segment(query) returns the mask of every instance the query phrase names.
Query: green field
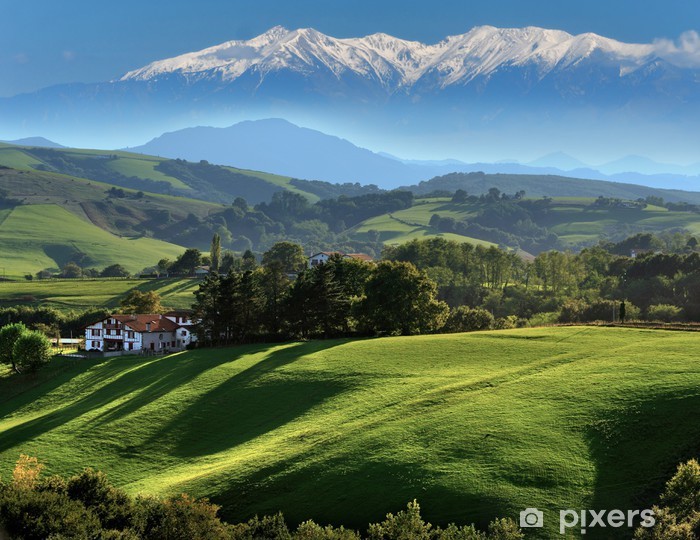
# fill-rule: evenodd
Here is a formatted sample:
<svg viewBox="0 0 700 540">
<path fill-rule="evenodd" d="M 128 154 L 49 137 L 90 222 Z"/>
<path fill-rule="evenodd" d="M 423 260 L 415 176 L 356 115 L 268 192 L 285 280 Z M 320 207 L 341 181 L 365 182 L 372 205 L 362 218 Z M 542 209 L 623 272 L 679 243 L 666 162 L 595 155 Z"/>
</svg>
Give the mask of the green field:
<svg viewBox="0 0 700 540">
<path fill-rule="evenodd" d="M 16 207 L 0 218 L 0 265 L 7 277 L 18 277 L 47 268 L 58 269 L 71 260 L 71 252 L 82 252 L 89 255 L 92 263 L 86 266 L 101 268 L 118 262 L 132 272 L 137 272 L 165 257 L 173 259 L 184 251 L 182 247 L 155 239 L 119 237 L 96 226 L 86 219 L 81 219 L 61 206 L 36 204 Z"/>
<path fill-rule="evenodd" d="M 132 290 L 136 289 L 144 292 L 154 291 L 160 295 L 163 306 L 170 308 L 190 308 L 194 300 L 193 294 L 200 284 L 200 280 L 187 278 L 171 278 L 169 279 L 77 279 L 24 281 L 0 283 L 0 305 L 29 305 L 50 307 L 61 310 L 82 310 L 95 307 L 117 308 L 124 297 Z"/>
<path fill-rule="evenodd" d="M 284 188 L 289 191 L 304 196 L 312 205 L 320 200 L 320 197 L 312 193 L 306 192 L 295 186 L 290 183 L 293 178 L 269 173 L 244 169 L 240 169 L 232 167 L 225 167 L 225 168 L 237 173 L 243 174 L 264 180 L 265 181 Z"/>
<path fill-rule="evenodd" d="M 538 224 L 557 234 L 564 245 L 574 246 L 584 242 L 593 243 L 604 237 L 622 231 L 628 234 L 645 231 L 661 232 L 670 229 L 685 229 L 694 234 L 700 234 L 700 217 L 697 213 L 672 211 L 662 207 L 650 205 L 643 209 L 615 208 L 590 208 L 595 199 L 579 197 L 555 197 L 548 214 L 539 220 Z M 450 233 L 440 233 L 429 226 L 431 217 L 436 214 L 443 218 L 452 218 L 459 221 L 471 221 L 483 207 L 480 203 L 452 203 L 449 198 L 432 198 L 427 200 L 418 199 L 413 207 L 365 220 L 349 232 L 358 239 L 367 240 L 367 231 L 374 229 L 380 232 L 380 241 L 390 244 L 398 244 L 417 238 L 440 236 L 459 241 L 493 245 L 488 242 Z"/>
<path fill-rule="evenodd" d="M 350 230 L 351 236 L 359 240 L 369 241 L 368 231 L 375 230 L 379 232 L 379 240 L 383 243 L 390 245 L 398 245 L 416 239 L 423 239 L 439 237 L 460 242 L 464 242 L 486 246 L 496 246 L 493 243 L 452 233 L 442 233 L 428 226 L 426 221 L 425 225 L 407 221 L 404 213 L 414 209 L 409 210 L 401 211 L 368 219 Z M 413 217 L 417 212 L 413 212 Z"/>
<path fill-rule="evenodd" d="M 127 178 L 134 177 L 151 180 L 168 182 L 174 188 L 192 192 L 193 197 L 199 197 L 192 188 L 181 180 L 154 169 L 161 163 L 170 159 L 125 151 L 64 148 L 51 150 L 78 164 L 91 160 L 100 159 L 104 161 L 106 169 L 119 173 Z M 30 154 L 32 147 L 10 145 L 0 143 L 0 166 L 21 170 L 35 171 L 37 166 L 45 166 L 51 169 L 52 165 Z M 290 183 L 291 178 L 270 173 L 229 167 L 224 167 L 234 172 L 259 179 L 301 195 L 307 198 L 312 204 L 320 200 L 317 195 L 306 192 Z M 91 180 L 110 182 L 108 178 L 90 177 Z"/>
<path fill-rule="evenodd" d="M 562 327 L 462 334 L 356 340 L 337 340 L 192 351 L 161 358 L 128 357 L 103 360 L 58 360 L 41 375 L 0 377 L 0 470 L 6 476 L 20 453 L 38 456 L 50 473 L 71 474 L 89 465 L 104 470 L 116 484 L 134 493 L 175 494 L 183 491 L 213 498 L 229 521 L 282 510 L 292 523 L 305 519 L 362 527 L 417 498 L 428 521 L 484 524 L 496 516 L 517 517 L 519 511 L 532 505 L 544 510 L 548 528 L 527 537 L 560 537 L 554 531 L 558 509 L 647 508 L 680 461 L 697 455 L 700 439 L 700 377 L 697 336 L 692 333 L 612 328 Z M 629 531 L 613 531 L 628 539 Z M 594 528 L 585 536 L 596 538 Z"/>
</svg>

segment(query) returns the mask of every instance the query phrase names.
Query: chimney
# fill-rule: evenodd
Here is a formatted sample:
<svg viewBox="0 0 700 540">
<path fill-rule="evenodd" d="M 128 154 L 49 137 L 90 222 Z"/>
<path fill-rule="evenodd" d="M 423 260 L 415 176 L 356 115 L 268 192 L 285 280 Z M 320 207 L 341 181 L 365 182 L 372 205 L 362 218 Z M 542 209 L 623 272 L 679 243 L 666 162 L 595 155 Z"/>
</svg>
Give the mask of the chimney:
<svg viewBox="0 0 700 540">
<path fill-rule="evenodd" d="M 147 323 L 146 324 L 146 332 L 150 332 L 151 330 L 151 323 L 149 322 Z"/>
</svg>

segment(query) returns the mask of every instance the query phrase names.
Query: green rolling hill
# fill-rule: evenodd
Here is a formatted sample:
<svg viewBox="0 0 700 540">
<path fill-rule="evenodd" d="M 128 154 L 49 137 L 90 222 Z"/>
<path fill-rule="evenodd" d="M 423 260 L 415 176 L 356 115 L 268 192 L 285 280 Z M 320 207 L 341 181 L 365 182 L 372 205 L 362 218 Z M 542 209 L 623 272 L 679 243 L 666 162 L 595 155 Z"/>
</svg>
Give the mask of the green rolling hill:
<svg viewBox="0 0 700 540">
<path fill-rule="evenodd" d="M 84 310 L 95 307 L 118 308 L 121 300 L 131 291 L 135 289 L 143 292 L 154 291 L 160 295 L 163 305 L 168 308 L 190 308 L 194 300 L 194 293 L 201 283 L 198 279 L 182 278 L 145 279 L 60 279 L 11 282 L 0 282 L 0 307 L 26 305 L 48 307 L 63 311 L 76 310 Z"/>
<path fill-rule="evenodd" d="M 700 236 L 700 214 L 695 212 L 673 211 L 663 207 L 649 205 L 645 208 L 597 208 L 592 206 L 596 198 L 570 197 L 554 197 L 546 215 L 538 217 L 537 224 L 556 234 L 565 247 L 574 247 L 586 243 L 596 243 L 599 239 L 631 235 L 640 232 L 661 232 L 671 230 L 684 230 Z M 486 240 L 451 233 L 441 232 L 430 226 L 431 217 L 436 214 L 442 218 L 451 218 L 457 221 L 473 221 L 485 207 L 482 203 L 454 203 L 448 198 L 417 199 L 411 208 L 371 218 L 354 227 L 351 232 L 356 238 L 366 240 L 370 230 L 378 231 L 380 240 L 389 244 L 397 244 L 416 238 L 439 236 L 460 241 L 490 245 Z M 517 231 L 514 223 L 503 222 L 500 226 L 507 230 L 512 227 Z"/>
<path fill-rule="evenodd" d="M 84 254 L 87 258 L 83 266 L 101 268 L 118 262 L 132 272 L 139 272 L 150 261 L 153 265 L 161 258 L 174 258 L 184 251 L 182 247 L 159 240 L 148 238 L 130 238 L 117 236 L 98 227 L 87 219 L 83 220 L 59 205 L 47 204 L 43 205 L 24 205 L 0 212 L 0 264 L 6 277 L 18 277 L 48 268 L 58 269 L 75 258 L 75 254 Z"/>
<path fill-rule="evenodd" d="M 379 240 L 385 244 L 392 245 L 398 245 L 416 239 L 425 239 L 435 237 L 486 246 L 495 246 L 496 244 L 486 241 L 453 233 L 446 233 L 437 231 L 428 225 L 429 218 L 425 220 L 410 209 L 368 219 L 350 230 L 351 235 L 359 240 L 369 241 L 372 231 L 377 231 L 379 235 Z M 413 222 L 414 217 L 418 218 Z"/>
<path fill-rule="evenodd" d="M 561 327 L 461 334 L 355 340 L 336 340 L 191 351 L 160 358 L 129 357 L 93 360 L 57 360 L 38 376 L 0 376 L 0 470 L 7 474 L 20 453 L 37 456 L 51 473 L 72 474 L 88 465 L 106 471 L 113 482 L 133 493 L 176 494 L 183 491 L 213 498 L 229 521 L 281 510 L 293 524 L 306 519 L 362 527 L 417 498 L 428 521 L 484 524 L 496 516 L 517 517 L 519 511 L 532 505 L 545 511 L 547 526 L 540 537 L 554 538 L 558 508 L 627 509 L 647 508 L 680 462 L 698 454 L 700 426 L 686 420 L 700 414 L 700 369 L 696 361 L 697 337 L 694 333 L 595 327 Z M 602 537 L 630 538 L 629 531 L 607 529 Z M 598 538 L 592 528 L 586 537 Z"/>
<path fill-rule="evenodd" d="M 175 160 L 123 151 L 59 148 L 42 148 L 12 145 L 0 143 L 0 166 L 29 171 L 39 171 L 59 173 L 88 179 L 122 187 L 131 188 L 157 193 L 176 195 L 219 203 L 230 203 L 239 195 L 252 204 L 269 200 L 273 193 L 285 189 L 304 196 L 312 203 L 320 200 L 318 196 L 292 185 L 292 178 L 263 172 L 235 168 L 184 162 L 176 166 Z"/>
</svg>

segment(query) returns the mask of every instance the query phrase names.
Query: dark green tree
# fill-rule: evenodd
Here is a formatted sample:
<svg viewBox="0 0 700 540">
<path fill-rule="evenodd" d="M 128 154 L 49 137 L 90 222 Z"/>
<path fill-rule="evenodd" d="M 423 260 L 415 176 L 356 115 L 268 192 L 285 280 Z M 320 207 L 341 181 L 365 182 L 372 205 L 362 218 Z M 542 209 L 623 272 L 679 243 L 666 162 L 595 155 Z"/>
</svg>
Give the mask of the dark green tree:
<svg viewBox="0 0 700 540">
<path fill-rule="evenodd" d="M 221 238 L 219 234 L 214 234 L 212 238 L 210 250 L 210 270 L 213 272 L 218 272 L 220 268 L 221 264 Z"/>
<path fill-rule="evenodd" d="M 266 267 L 273 265 L 279 265 L 285 273 L 297 273 L 303 270 L 307 265 L 307 260 L 300 245 L 290 242 L 285 241 L 276 243 L 267 251 L 263 254 L 262 265 Z"/>
<path fill-rule="evenodd" d="M 430 280 L 425 273 L 418 270 L 412 264 L 404 262 L 382 261 L 373 270 L 365 286 L 365 296 L 358 306 L 358 316 L 366 330 L 381 334 L 399 334 L 406 335 L 438 331 L 444 324 L 449 312 L 448 305 L 436 299 L 437 289 L 435 283 Z"/>
<path fill-rule="evenodd" d="M 244 271 L 253 270 L 257 267 L 257 261 L 255 256 L 251 250 L 247 249 L 242 256 L 242 268 Z"/>
<path fill-rule="evenodd" d="M 156 314 L 165 311 L 161 303 L 160 295 L 154 291 L 149 291 L 145 292 L 134 289 L 127 294 L 127 295 L 120 303 L 122 313 L 141 314 Z"/>
<path fill-rule="evenodd" d="M 202 255 L 199 249 L 193 248 L 189 248 L 181 255 L 180 255 L 172 265 L 170 270 L 174 273 L 183 273 L 189 275 L 194 275 L 195 268 L 202 265 Z"/>
<path fill-rule="evenodd" d="M 14 353 L 14 347 L 19 338 L 28 331 L 26 327 L 23 323 L 14 323 L 3 326 L 0 330 L 0 362 L 11 365 L 13 370 L 19 374 L 20 369 L 18 368 Z"/>
<path fill-rule="evenodd" d="M 37 369 L 51 360 L 51 344 L 48 338 L 42 333 L 38 331 L 27 331 L 20 335 L 13 347 L 13 360 L 19 370 L 22 371 L 27 370 L 32 371 Z"/>
<path fill-rule="evenodd" d="M 129 277 L 130 275 L 129 271 L 120 264 L 113 264 L 103 269 L 100 273 L 100 277 Z"/>
<path fill-rule="evenodd" d="M 83 276 L 83 271 L 80 266 L 73 262 L 67 262 L 63 267 L 61 273 L 61 277 L 68 278 L 79 278 Z"/>
</svg>

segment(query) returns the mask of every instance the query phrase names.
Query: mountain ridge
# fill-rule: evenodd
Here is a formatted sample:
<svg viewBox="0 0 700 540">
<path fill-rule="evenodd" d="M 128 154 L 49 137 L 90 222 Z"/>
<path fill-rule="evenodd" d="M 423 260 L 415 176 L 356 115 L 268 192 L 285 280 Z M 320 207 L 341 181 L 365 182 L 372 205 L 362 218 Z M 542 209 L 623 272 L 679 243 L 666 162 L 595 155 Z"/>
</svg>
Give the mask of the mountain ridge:
<svg viewBox="0 0 700 540">
<path fill-rule="evenodd" d="M 122 147 L 196 124 L 224 126 L 248 119 L 278 117 L 323 129 L 331 124 L 340 136 L 398 155 L 450 155 L 465 161 L 497 161 L 507 156 L 525 161 L 525 156 L 545 155 L 557 151 L 587 156 L 587 160 L 601 163 L 626 155 L 652 155 L 662 162 L 690 162 L 695 159 L 698 137 L 696 118 L 700 117 L 700 52 L 669 43 L 628 44 L 593 34 L 572 35 L 562 31 L 534 27 L 502 29 L 484 25 L 432 45 L 400 39 L 381 33 L 359 38 L 335 38 L 311 29 L 288 30 L 278 26 L 251 40 L 232 41 L 140 67 L 108 82 L 56 86 L 10 98 L 0 98 L 0 112 L 4 129 L 15 136 L 39 133 L 74 147 Z"/>
<path fill-rule="evenodd" d="M 393 155 L 361 148 L 346 139 L 296 125 L 281 118 L 240 122 L 226 128 L 202 126 L 166 133 L 140 146 L 128 148 L 132 152 L 198 161 L 203 160 L 248 169 L 261 170 L 302 179 L 373 184 L 388 189 L 456 172 L 481 172 L 495 174 L 555 175 L 640 185 L 655 188 L 700 191 L 700 176 L 687 174 L 658 174 L 650 175 L 634 172 L 618 172 L 614 170 L 609 174 L 562 153 L 543 157 L 528 164 L 512 163 L 470 163 L 452 159 L 429 161 L 401 159 Z M 568 163 L 579 167 L 569 168 L 556 166 Z"/>
<path fill-rule="evenodd" d="M 571 67 L 597 52 L 606 56 L 607 61 L 620 63 L 620 76 L 627 75 L 657 59 L 654 44 L 628 44 L 590 33 L 575 35 L 562 31 L 534 27 L 516 28 L 476 27 L 464 34 L 447 37 L 434 45 L 404 40 L 380 32 L 360 38 L 334 38 L 310 28 L 291 30 L 277 26 L 252 39 L 230 41 L 201 50 L 154 62 L 125 74 L 118 81 L 149 80 L 164 74 L 176 73 L 195 78 L 207 73 L 220 76 L 222 81 L 233 81 L 249 70 L 256 69 L 262 75 L 285 68 L 302 70 L 316 64 L 338 75 L 345 69 L 375 79 L 388 90 L 394 92 L 417 85 L 424 77 L 436 74 L 439 88 L 457 84 L 465 84 L 481 76 L 489 76 L 504 66 L 536 64 L 538 77 L 542 78 L 552 71 Z"/>
</svg>

